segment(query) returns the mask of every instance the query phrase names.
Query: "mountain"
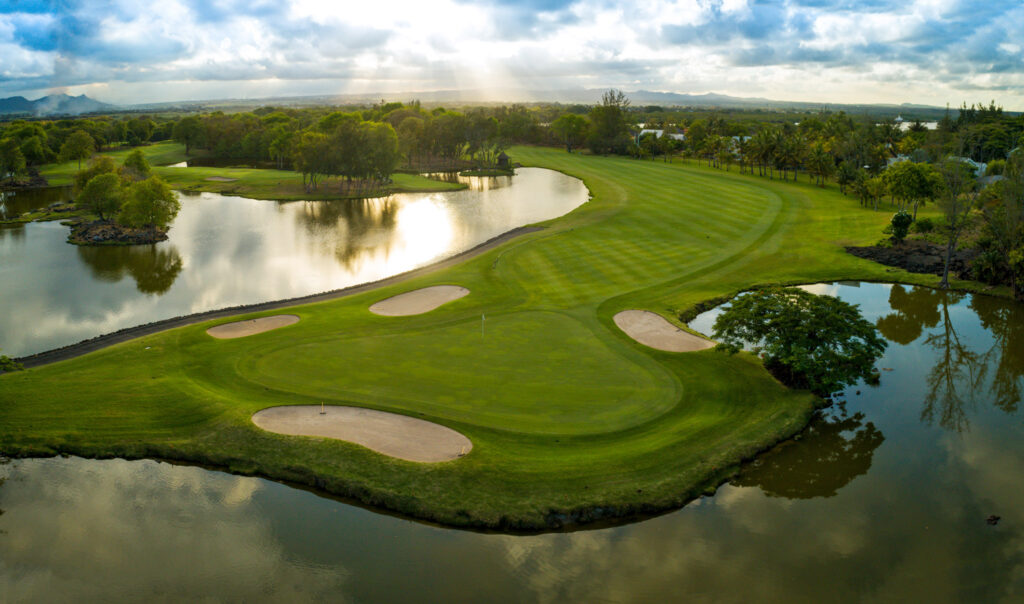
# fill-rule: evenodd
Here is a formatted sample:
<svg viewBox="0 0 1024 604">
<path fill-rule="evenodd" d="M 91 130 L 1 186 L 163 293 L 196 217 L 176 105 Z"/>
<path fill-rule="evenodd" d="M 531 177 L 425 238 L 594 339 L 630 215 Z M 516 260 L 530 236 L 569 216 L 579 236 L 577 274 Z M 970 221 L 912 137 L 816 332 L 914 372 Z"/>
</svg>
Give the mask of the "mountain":
<svg viewBox="0 0 1024 604">
<path fill-rule="evenodd" d="M 97 101 L 84 95 L 72 96 L 65 94 L 56 94 L 47 96 L 31 101 L 21 96 L 0 99 L 0 114 L 25 114 L 37 116 L 77 115 L 85 113 L 93 113 L 110 111 L 120 109 L 116 106 Z"/>
<path fill-rule="evenodd" d="M 335 105 L 363 105 L 388 101 L 407 101 L 418 100 L 428 104 L 453 106 L 519 103 L 556 103 L 592 105 L 600 102 L 605 89 L 565 89 L 533 90 L 506 88 L 488 89 L 445 90 L 329 95 L 287 96 L 259 98 L 180 101 L 134 105 L 130 109 L 137 111 L 181 111 L 246 110 L 266 105 L 300 107 Z M 755 97 L 738 97 L 715 93 L 695 94 L 642 90 L 624 91 L 634 108 L 653 106 L 701 109 L 733 109 L 751 111 L 782 111 L 815 112 L 823 110 L 837 111 L 842 110 L 852 114 L 868 114 L 878 118 L 894 118 L 900 115 L 907 120 L 938 121 L 945 112 L 945 108 L 916 104 L 848 104 L 824 102 L 786 101 Z"/>
</svg>

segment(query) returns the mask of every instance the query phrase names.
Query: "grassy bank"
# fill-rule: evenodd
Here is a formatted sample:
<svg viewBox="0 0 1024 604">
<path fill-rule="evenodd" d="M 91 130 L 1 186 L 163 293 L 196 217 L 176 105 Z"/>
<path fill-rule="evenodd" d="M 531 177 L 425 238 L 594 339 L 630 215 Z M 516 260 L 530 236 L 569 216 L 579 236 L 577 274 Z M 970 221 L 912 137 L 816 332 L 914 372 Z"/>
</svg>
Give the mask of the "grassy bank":
<svg viewBox="0 0 1024 604">
<path fill-rule="evenodd" d="M 563 218 L 458 265 L 377 290 L 288 310 L 302 318 L 296 325 L 239 340 L 214 340 L 204 332 L 213 322 L 151 335 L 76 359 L 0 377 L 0 452 L 10 455 L 64 452 L 96 456 L 151 456 L 192 461 L 306 484 L 416 517 L 462 526 L 528 530 L 659 510 L 681 504 L 720 481 L 740 460 L 802 428 L 815 404 L 811 395 L 782 388 L 749 354 L 731 357 L 712 351 L 680 354 L 662 353 L 634 343 L 615 327 L 611 316 L 626 308 L 650 309 L 670 317 L 700 302 L 766 283 L 853 279 L 935 284 L 939 278 L 891 269 L 845 254 L 842 245 L 877 242 L 890 213 L 865 210 L 833 189 L 764 179 L 687 165 L 584 156 L 543 148 L 515 148 L 512 155 L 523 164 L 552 168 L 584 179 L 594 199 Z M 253 412 L 272 405 L 322 403 L 373 407 L 439 422 L 467 435 L 475 445 L 470 455 L 452 462 L 424 465 L 387 458 L 346 442 L 265 434 L 248 421 Z M 442 283 L 466 286 L 472 294 L 419 317 L 386 318 L 368 312 L 370 303 L 403 291 Z"/>
<path fill-rule="evenodd" d="M 184 146 L 173 142 L 162 142 L 140 147 L 157 174 L 163 178 L 175 189 L 192 192 L 209 192 L 236 195 L 256 199 L 279 200 L 326 200 L 362 196 L 342 192 L 340 179 L 325 179 L 314 193 L 307 193 L 304 188 L 301 174 L 291 171 L 242 168 L 210 167 L 176 168 L 168 166 L 188 160 L 184 152 Z M 396 174 L 392 175 L 394 182 L 375 194 L 379 195 L 404 192 L 431 192 L 457 190 L 466 187 L 457 183 L 447 183 L 429 179 L 415 174 Z M 74 176 L 78 169 L 78 161 L 43 166 L 40 171 L 52 187 L 72 184 Z M 134 149 L 124 149 L 103 153 L 120 162 Z"/>
</svg>

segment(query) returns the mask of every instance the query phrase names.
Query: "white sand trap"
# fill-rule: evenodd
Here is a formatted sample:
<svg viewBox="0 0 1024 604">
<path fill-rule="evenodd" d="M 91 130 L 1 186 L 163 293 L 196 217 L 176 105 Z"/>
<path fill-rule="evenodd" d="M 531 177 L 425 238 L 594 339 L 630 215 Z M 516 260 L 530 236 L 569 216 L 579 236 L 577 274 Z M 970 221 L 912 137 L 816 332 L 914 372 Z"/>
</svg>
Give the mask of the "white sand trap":
<svg viewBox="0 0 1024 604">
<path fill-rule="evenodd" d="M 687 352 L 703 350 L 714 347 L 716 343 L 682 330 L 669 322 L 661 316 L 650 311 L 634 310 L 626 310 L 615 315 L 614 320 L 617 326 L 633 339 L 649 347 L 670 352 Z"/>
<path fill-rule="evenodd" d="M 233 178 L 218 176 L 213 176 L 205 178 L 206 181 L 223 182 L 233 182 L 239 179 Z"/>
<path fill-rule="evenodd" d="M 397 295 L 378 302 L 370 306 L 369 310 L 376 314 L 386 316 L 407 316 L 425 313 L 433 310 L 442 305 L 468 295 L 471 291 L 463 287 L 448 285 L 439 285 L 424 288 Z"/>
<path fill-rule="evenodd" d="M 358 444 L 385 455 L 416 462 L 437 462 L 453 460 L 468 453 L 472 448 L 472 442 L 460 433 L 438 424 L 402 415 L 362 408 L 343 406 L 326 406 L 322 415 L 320 406 L 305 405 L 301 406 L 282 406 L 263 409 L 252 416 L 252 421 L 262 429 L 280 434 L 334 438 Z"/>
<path fill-rule="evenodd" d="M 297 323 L 300 319 L 295 315 L 276 315 L 266 317 L 223 324 L 209 328 L 207 332 L 210 336 L 220 339 L 233 339 L 257 334 Z"/>
</svg>

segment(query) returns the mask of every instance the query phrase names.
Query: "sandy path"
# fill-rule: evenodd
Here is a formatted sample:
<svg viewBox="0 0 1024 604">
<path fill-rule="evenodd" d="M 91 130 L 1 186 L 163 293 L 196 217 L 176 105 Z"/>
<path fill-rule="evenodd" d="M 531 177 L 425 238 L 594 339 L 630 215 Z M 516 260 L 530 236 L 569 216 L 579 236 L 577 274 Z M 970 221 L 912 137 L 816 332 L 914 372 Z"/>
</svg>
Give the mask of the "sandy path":
<svg viewBox="0 0 1024 604">
<path fill-rule="evenodd" d="M 633 339 L 649 347 L 670 352 L 687 352 L 703 350 L 714 347 L 716 343 L 684 331 L 669 322 L 661 316 L 650 311 L 634 310 L 626 310 L 615 315 L 614 320 L 617 326 Z"/>
<path fill-rule="evenodd" d="M 425 313 L 433 310 L 442 305 L 468 295 L 471 291 L 463 287 L 448 285 L 439 285 L 424 288 L 397 295 L 378 302 L 370 306 L 369 310 L 376 314 L 386 316 L 407 316 Z"/>
<path fill-rule="evenodd" d="M 295 315 L 285 314 L 229 323 L 212 327 L 206 330 L 210 336 L 220 339 L 230 339 L 243 337 L 265 332 L 297 323 L 300 319 Z"/>
<path fill-rule="evenodd" d="M 452 460 L 468 453 L 472 448 L 472 442 L 462 434 L 442 425 L 402 415 L 362 408 L 343 406 L 326 406 L 322 415 L 320 406 L 282 406 L 263 409 L 252 416 L 252 420 L 258 427 L 271 432 L 290 435 L 328 437 L 352 442 L 389 456 L 416 462 L 438 462 Z"/>
</svg>

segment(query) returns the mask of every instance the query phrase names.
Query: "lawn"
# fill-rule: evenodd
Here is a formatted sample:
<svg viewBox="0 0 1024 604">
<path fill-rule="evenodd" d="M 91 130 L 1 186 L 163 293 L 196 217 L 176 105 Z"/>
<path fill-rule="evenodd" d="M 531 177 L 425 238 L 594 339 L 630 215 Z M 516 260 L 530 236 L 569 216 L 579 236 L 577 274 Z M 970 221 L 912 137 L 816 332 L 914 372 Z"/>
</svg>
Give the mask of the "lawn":
<svg viewBox="0 0 1024 604">
<path fill-rule="evenodd" d="M 658 352 L 633 342 L 616 328 L 611 317 L 624 308 L 649 309 L 671 318 L 695 304 L 760 284 L 859 279 L 935 284 L 938 278 L 891 269 L 845 254 L 842 245 L 877 242 L 890 213 L 865 210 L 833 188 L 771 180 L 685 164 L 586 156 L 545 148 L 516 147 L 509 154 L 522 164 L 551 168 L 582 178 L 593 193 L 592 201 L 544 227 L 459 264 L 380 289 L 288 310 L 302 318 L 296 325 L 237 340 L 215 340 L 204 333 L 212 323 L 176 329 L 115 346 L 72 360 L 0 377 L 0 452 L 17 455 L 64 452 L 92 456 L 156 457 L 183 460 L 310 485 L 375 506 L 452 525 L 509 529 L 543 529 L 577 521 L 650 512 L 678 506 L 719 483 L 741 460 L 803 428 L 816 400 L 809 393 L 784 389 L 749 355 L 730 356 L 714 351 L 677 354 Z M 467 435 L 475 445 L 467 457 L 439 464 L 417 464 L 388 458 L 345 442 L 268 434 L 251 425 L 250 414 L 270 405 L 325 403 L 364 406 L 411 415 L 444 424 Z M 473 293 L 423 316 L 381 317 L 367 311 L 372 303 L 398 293 L 438 283 L 468 287 Z"/>
<path fill-rule="evenodd" d="M 183 145 L 168 141 L 139 147 L 154 168 L 154 172 L 171 184 L 172 188 L 186 191 L 223 193 L 259 199 L 290 201 L 295 200 L 322 200 L 343 198 L 350 195 L 341 191 L 339 179 L 324 179 L 317 191 L 310 193 L 305 191 L 301 174 L 293 171 L 240 168 L 226 168 L 204 167 L 182 168 L 168 166 L 188 160 Z M 409 192 L 433 192 L 462 189 L 464 185 L 429 179 L 418 175 L 397 173 L 392 176 L 393 183 L 386 188 L 385 193 Z M 44 165 L 40 171 L 52 187 L 72 184 L 79 165 L 77 161 Z M 133 148 L 101 153 L 113 158 L 120 164 Z"/>
</svg>

